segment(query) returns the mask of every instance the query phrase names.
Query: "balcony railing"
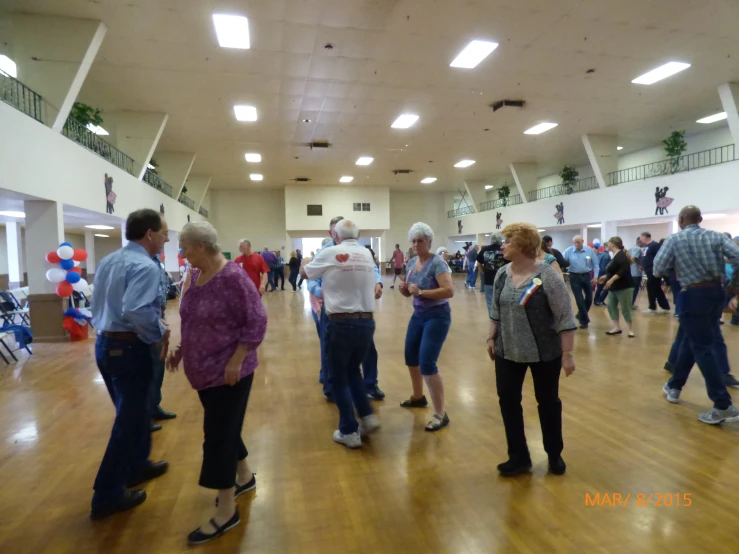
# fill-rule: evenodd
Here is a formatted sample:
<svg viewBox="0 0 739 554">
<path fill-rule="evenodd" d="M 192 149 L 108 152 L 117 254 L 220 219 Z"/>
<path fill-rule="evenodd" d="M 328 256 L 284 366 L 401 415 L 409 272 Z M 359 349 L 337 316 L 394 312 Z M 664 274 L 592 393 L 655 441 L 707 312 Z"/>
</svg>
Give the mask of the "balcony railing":
<svg viewBox="0 0 739 554">
<path fill-rule="evenodd" d="M 479 212 L 491 210 L 519 204 L 521 204 L 522 200 L 520 194 L 510 195 L 506 199 L 501 198 L 481 203 L 478 206 L 478 210 Z"/>
<path fill-rule="evenodd" d="M 584 191 L 597 189 L 599 186 L 596 177 L 592 176 L 584 179 L 578 180 L 574 185 L 568 186 L 564 184 L 560 184 L 545 188 L 529 192 L 529 201 L 533 201 L 580 192 Z"/>
<path fill-rule="evenodd" d="M 178 199 L 179 202 L 194 211 L 195 209 L 195 204 L 193 200 L 188 197 L 183 193 L 181 193 Z"/>
<path fill-rule="evenodd" d="M 132 175 L 134 174 L 134 160 L 119 150 L 108 143 L 99 136 L 91 131 L 84 125 L 72 117 L 68 117 L 63 129 L 63 135 L 72 140 L 116 166 Z"/>
<path fill-rule="evenodd" d="M 152 187 L 170 197 L 172 196 L 172 187 L 157 174 L 152 171 L 153 170 L 147 168 L 143 178 L 143 181 L 148 184 Z"/>
<path fill-rule="evenodd" d="M 38 121 L 44 123 L 43 113 L 44 103 L 42 97 L 19 81 L 0 70 L 0 100 L 12 106 Z"/>
<path fill-rule="evenodd" d="M 198 211 L 200 215 L 205 216 L 203 217 L 208 218 L 209 214 L 208 210 L 206 208 L 202 207 L 200 207 Z"/>
<path fill-rule="evenodd" d="M 448 218 L 453 218 L 471 214 L 474 213 L 474 209 L 470 206 L 448 211 Z"/>
<path fill-rule="evenodd" d="M 689 171 L 729 162 L 736 161 L 735 144 L 731 144 L 699 152 L 682 156 L 673 160 L 669 159 L 616 171 L 608 174 L 608 186 L 613 186 L 623 183 L 667 175 L 685 171 Z"/>
</svg>

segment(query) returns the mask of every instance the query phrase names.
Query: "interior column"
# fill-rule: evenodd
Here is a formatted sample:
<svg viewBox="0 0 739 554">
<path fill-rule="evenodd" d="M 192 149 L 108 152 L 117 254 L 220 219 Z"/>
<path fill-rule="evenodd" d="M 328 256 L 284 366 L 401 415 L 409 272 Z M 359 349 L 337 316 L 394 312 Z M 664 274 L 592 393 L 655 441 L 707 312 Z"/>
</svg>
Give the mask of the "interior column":
<svg viewBox="0 0 739 554">
<path fill-rule="evenodd" d="M 8 263 L 8 287 L 12 289 L 20 287 L 23 280 L 23 270 L 21 234 L 20 224 L 16 221 L 9 221 L 5 224 L 6 228 L 6 239 Z"/>
<path fill-rule="evenodd" d="M 87 258 L 85 262 L 86 274 L 86 279 L 89 283 L 93 283 L 95 271 L 96 271 L 96 259 L 94 243 L 94 230 L 85 230 L 85 249 L 87 253 Z"/>
<path fill-rule="evenodd" d="M 536 190 L 537 182 L 537 165 L 533 163 L 511 163 L 509 166 L 523 203 L 527 203 L 531 201 L 528 194 Z"/>
</svg>

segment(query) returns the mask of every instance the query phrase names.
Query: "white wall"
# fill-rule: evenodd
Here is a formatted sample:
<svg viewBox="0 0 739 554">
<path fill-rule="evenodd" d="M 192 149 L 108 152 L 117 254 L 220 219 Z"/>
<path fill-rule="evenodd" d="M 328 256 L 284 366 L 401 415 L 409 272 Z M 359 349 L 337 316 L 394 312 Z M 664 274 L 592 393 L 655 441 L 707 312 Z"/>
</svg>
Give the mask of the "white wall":
<svg viewBox="0 0 739 554">
<path fill-rule="evenodd" d="M 387 261 L 395 248 L 395 244 L 399 244 L 402 251 L 406 253 L 410 245 L 408 238 L 408 231 L 415 222 L 423 222 L 429 225 L 434 231 L 435 235 L 433 243 L 434 249 L 446 244 L 446 233 L 443 228 L 446 218 L 446 208 L 444 194 L 433 192 L 398 192 L 392 191 L 389 196 L 390 216 L 389 226 L 382 236 L 382 251 L 383 261 Z"/>
<path fill-rule="evenodd" d="M 324 187 L 286 186 L 284 193 L 284 218 L 287 231 L 326 231 L 330 220 L 336 216 L 342 216 L 355 222 L 360 229 L 384 230 L 390 228 L 390 195 L 387 187 L 363 187 L 358 185 L 343 187 Z M 307 216 L 307 207 L 309 205 L 322 205 L 322 216 Z M 353 203 L 370 203 L 370 212 L 353 211 Z"/>
<path fill-rule="evenodd" d="M 630 247 L 635 245 L 637 237 L 643 232 L 649 232 L 655 242 L 659 242 L 660 239 L 668 237 L 672 232 L 672 223 L 647 224 L 627 225 L 621 225 L 617 227 L 617 234 L 622 240 L 626 247 Z M 603 243 L 611 237 L 607 237 L 601 242 Z"/>
<path fill-rule="evenodd" d="M 107 238 L 99 237 L 94 237 L 94 246 L 95 250 L 96 264 L 99 264 L 104 257 L 120 248 L 121 248 L 121 239 L 117 237 L 111 237 Z"/>
</svg>

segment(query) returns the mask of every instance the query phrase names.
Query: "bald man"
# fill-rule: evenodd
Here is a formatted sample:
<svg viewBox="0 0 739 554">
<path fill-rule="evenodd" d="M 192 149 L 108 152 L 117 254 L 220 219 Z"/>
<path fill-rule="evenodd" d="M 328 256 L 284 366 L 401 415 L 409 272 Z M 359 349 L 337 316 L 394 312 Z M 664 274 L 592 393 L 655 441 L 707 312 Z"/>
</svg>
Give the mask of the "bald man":
<svg viewBox="0 0 739 554">
<path fill-rule="evenodd" d="M 678 352 L 673 377 L 662 387 L 668 401 L 678 403 L 681 390 L 685 384 L 693 366 L 696 361 L 705 379 L 707 393 L 714 405 L 713 409 L 699 415 L 699 420 L 710 425 L 739 421 L 739 410 L 734 406 L 724 383 L 722 373 L 728 374 L 728 356 L 719 323 L 726 300 L 723 285 L 725 277 L 725 258 L 734 266 L 734 275 L 730 289 L 736 290 L 739 285 L 739 247 L 730 239 L 720 233 L 700 228 L 702 217 L 699 209 L 695 206 L 687 206 L 681 210 L 678 220 L 681 231 L 667 238 L 654 260 L 653 272 L 655 276 L 665 275 L 670 269 L 674 268 L 681 284 L 679 307 L 679 330 L 674 346 Z"/>
</svg>

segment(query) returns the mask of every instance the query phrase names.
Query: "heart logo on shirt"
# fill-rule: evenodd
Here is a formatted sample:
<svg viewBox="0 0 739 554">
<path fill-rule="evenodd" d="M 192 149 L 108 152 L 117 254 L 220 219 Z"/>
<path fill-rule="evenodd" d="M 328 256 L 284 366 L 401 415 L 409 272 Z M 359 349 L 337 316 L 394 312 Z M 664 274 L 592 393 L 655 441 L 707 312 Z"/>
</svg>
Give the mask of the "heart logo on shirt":
<svg viewBox="0 0 739 554">
<path fill-rule="evenodd" d="M 343 263 L 347 262 L 348 261 L 350 257 L 349 254 L 337 254 L 335 257 L 338 262 Z"/>
</svg>

